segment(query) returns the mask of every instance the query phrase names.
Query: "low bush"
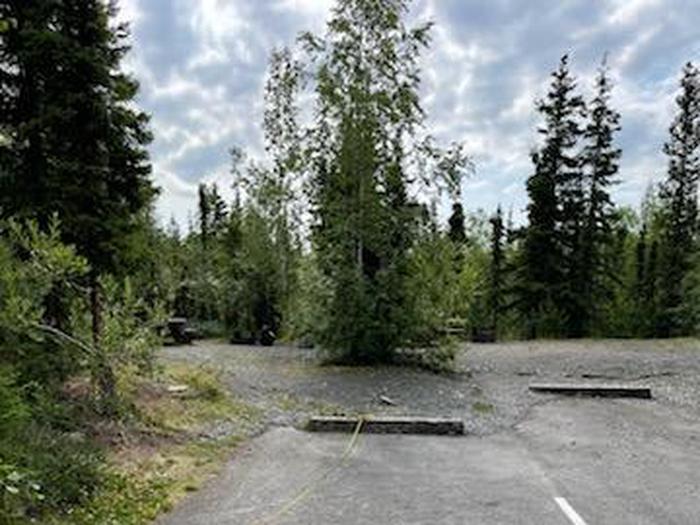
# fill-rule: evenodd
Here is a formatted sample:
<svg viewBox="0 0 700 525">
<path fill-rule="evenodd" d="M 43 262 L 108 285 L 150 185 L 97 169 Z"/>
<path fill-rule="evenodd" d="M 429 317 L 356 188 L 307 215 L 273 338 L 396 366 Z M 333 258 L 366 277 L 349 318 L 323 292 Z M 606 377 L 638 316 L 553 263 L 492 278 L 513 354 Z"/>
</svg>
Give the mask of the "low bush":
<svg viewBox="0 0 700 525">
<path fill-rule="evenodd" d="M 100 450 L 82 435 L 60 432 L 48 427 L 41 427 L 33 423 L 29 423 L 11 433 L 6 432 L 0 444 L 0 525 L 12 525 L 26 523 L 32 518 L 39 519 L 48 512 L 63 513 L 88 501 L 103 479 L 103 456 Z"/>
<path fill-rule="evenodd" d="M 455 361 L 458 351 L 458 345 L 453 340 L 445 339 L 442 343 L 436 346 L 417 349 L 405 349 L 397 351 L 396 355 L 396 359 L 397 364 L 422 368 L 437 373 L 449 373 L 455 371 Z"/>
<path fill-rule="evenodd" d="M 82 434 L 58 432 L 48 427 L 39 427 L 31 423 L 14 437 L 10 442 L 12 449 L 8 455 L 17 464 L 21 464 L 31 476 L 44 497 L 39 507 L 43 510 L 65 511 L 73 506 L 82 504 L 89 499 L 102 479 L 104 458 L 101 450 Z"/>
</svg>

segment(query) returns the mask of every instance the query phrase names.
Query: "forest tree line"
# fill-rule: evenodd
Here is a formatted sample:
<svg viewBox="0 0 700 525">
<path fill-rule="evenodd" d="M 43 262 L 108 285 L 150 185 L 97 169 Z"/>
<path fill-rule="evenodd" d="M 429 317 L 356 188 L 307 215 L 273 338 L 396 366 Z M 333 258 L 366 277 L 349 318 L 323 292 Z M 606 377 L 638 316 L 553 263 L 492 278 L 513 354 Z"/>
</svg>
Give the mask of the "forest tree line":
<svg viewBox="0 0 700 525">
<path fill-rule="evenodd" d="M 113 420 L 130 414 L 129 381 L 135 376 L 152 374 L 158 339 L 155 328 L 170 316 L 186 316 L 202 334 L 252 343 L 269 331 L 282 340 L 315 347 L 346 363 L 390 362 L 408 348 L 428 349 L 422 356 L 430 366 L 448 365 L 455 347 L 443 344 L 450 333 L 492 332 L 500 339 L 544 337 L 662 337 L 696 335 L 700 311 L 697 198 L 700 137 L 700 73 L 691 63 L 683 69 L 673 118 L 663 150 L 668 160 L 661 183 L 649 190 L 639 210 L 616 205 L 613 198 L 622 152 L 616 140 L 622 118 L 612 105 L 610 73 L 604 63 L 593 85 L 593 97 L 585 100 L 565 56 L 553 73 L 547 94 L 536 103 L 540 138 L 526 182 L 528 200 L 526 225 L 516 225 L 500 207 L 493 215 L 465 209 L 460 187 L 474 167 L 462 143 L 440 144 L 430 135 L 420 97 L 421 53 L 430 46 L 431 23 L 407 27 L 408 1 L 338 0 L 324 35 L 302 34 L 297 47 L 272 52 L 264 93 L 263 127 L 266 156 L 250 160 L 238 146 L 230 149 L 232 197 L 212 184 L 200 184 L 196 215 L 184 234 L 176 222 L 161 228 L 153 216 L 157 190 L 146 150 L 152 138 L 147 115 L 134 104 L 139 84 L 120 67 L 128 48 L 128 26 L 115 23 L 115 5 L 98 0 L 26 0 L 0 3 L 0 490 L 0 513 L 14 517 L 52 507 L 64 509 L 87 500 L 99 483 L 99 453 L 67 437 L 91 418 Z M 85 381 L 89 395 L 79 403 L 68 394 L 67 385 Z M 452 204 L 449 221 L 441 222 L 439 209 Z"/>
<path fill-rule="evenodd" d="M 348 191 L 361 191 L 363 161 L 352 155 L 346 162 L 344 147 L 374 149 L 350 126 L 345 130 L 341 120 L 316 124 L 324 133 L 337 124 L 341 142 L 336 153 L 325 139 L 322 152 L 313 149 L 314 126 L 301 130 L 295 120 L 298 110 L 293 101 L 302 66 L 294 62 L 289 49 L 273 53 L 267 88 L 265 126 L 272 166 L 241 165 L 241 151 L 234 150 L 232 171 L 237 190 L 234 204 L 224 204 L 215 185 L 200 185 L 198 223 L 192 222 L 184 238 L 175 224 L 166 233 L 174 253 L 189 253 L 189 269 L 198 267 L 203 274 L 182 273 L 183 280 L 191 276 L 191 286 L 179 291 L 189 299 L 178 302 L 180 314 L 195 318 L 212 303 L 214 290 L 221 292 L 218 312 L 209 309 L 207 320 L 235 339 L 252 339 L 266 325 L 287 340 L 319 343 L 356 357 L 375 342 L 382 348 L 422 345 L 438 342 L 446 327 L 462 327 L 466 335 L 486 329 L 502 339 L 549 337 L 663 337 L 696 335 L 698 327 L 697 187 L 699 170 L 700 74 L 691 62 L 683 68 L 668 139 L 662 146 L 668 166 L 658 166 L 661 182 L 649 186 L 638 210 L 614 202 L 614 186 L 622 181 L 619 168 L 623 152 L 617 141 L 622 117 L 612 103 L 613 82 L 605 60 L 593 80 L 590 99 L 585 99 L 565 55 L 553 73 L 546 95 L 534 104 L 540 118 L 538 146 L 532 153 L 532 172 L 525 182 L 528 198 L 525 225 L 517 225 L 500 207 L 491 216 L 480 210 L 466 212 L 458 183 L 471 165 L 457 145 L 435 163 L 449 169 L 446 178 L 433 177 L 432 184 L 444 183 L 453 202 L 450 218 L 442 225 L 436 207 L 445 204 L 439 193 L 426 200 L 408 196 L 415 181 L 407 182 L 391 199 L 405 199 L 397 209 L 373 208 L 356 194 L 345 201 Z M 362 341 L 373 325 L 364 315 L 400 333 L 397 341 L 385 342 L 381 333 L 361 343 L 362 349 L 323 339 L 326 328 L 347 341 Z M 362 259 L 356 256 L 364 234 L 373 237 L 372 226 L 386 222 L 407 228 L 381 239 L 377 254 L 364 247 Z M 372 301 L 382 294 L 384 281 L 371 279 L 374 264 L 396 269 L 381 316 Z M 339 165 L 321 168 L 338 170 L 332 184 L 316 175 L 315 158 L 329 155 Z M 229 254 L 211 258 L 213 244 L 208 242 L 212 231 L 219 231 L 218 249 Z M 282 85 L 288 89 L 283 107 L 270 96 Z M 353 287 L 359 284 L 377 287 L 368 298 Z M 310 229 L 302 219 L 311 196 Z M 285 121 L 290 127 L 283 133 L 268 125 Z M 394 238 L 406 240 L 405 250 L 394 251 Z M 334 213 L 341 213 L 340 232 L 333 231 Z M 402 312 L 398 319 L 391 317 L 392 305 Z M 352 326 L 333 319 L 334 310 Z M 397 95 L 384 93 L 379 100 L 394 100 Z M 349 299 L 359 292 L 357 310 Z M 331 268 L 325 268 L 327 255 L 333 256 Z M 318 206 L 319 196 L 331 201 Z M 370 360 L 382 353 L 373 349 Z"/>
</svg>

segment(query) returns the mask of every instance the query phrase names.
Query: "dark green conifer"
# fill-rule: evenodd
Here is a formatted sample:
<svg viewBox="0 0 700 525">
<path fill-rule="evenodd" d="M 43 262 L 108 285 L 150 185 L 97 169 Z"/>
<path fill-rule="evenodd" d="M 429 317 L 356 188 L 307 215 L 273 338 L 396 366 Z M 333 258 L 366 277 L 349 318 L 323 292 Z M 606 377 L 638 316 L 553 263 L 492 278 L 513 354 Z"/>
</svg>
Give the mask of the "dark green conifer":
<svg viewBox="0 0 700 525">
<path fill-rule="evenodd" d="M 669 131 L 670 136 L 663 148 L 669 162 L 667 176 L 660 189 L 662 224 L 660 256 L 662 262 L 660 276 L 660 315 L 657 335 L 664 337 L 687 334 L 690 328 L 681 311 L 683 300 L 683 283 L 690 269 L 692 257 L 697 248 L 698 218 L 698 180 L 700 176 L 700 71 L 691 63 L 687 63 L 683 70 L 680 86 L 680 93 L 676 100 L 677 112 Z"/>
<path fill-rule="evenodd" d="M 571 267 L 577 269 L 571 282 L 572 292 L 577 298 L 578 310 L 570 321 L 570 335 L 582 336 L 590 333 L 591 325 L 604 301 L 611 285 L 613 263 L 610 259 L 611 252 L 605 248 L 612 244 L 613 226 L 615 219 L 615 207 L 610 195 L 610 189 L 618 172 L 621 149 L 615 145 L 615 133 L 620 130 L 620 114 L 610 107 L 611 84 L 605 59 L 600 68 L 595 84 L 595 96 L 588 106 L 587 116 L 588 120 L 584 133 L 585 145 L 582 154 L 584 189 L 583 199 L 584 211 L 579 251 L 572 253 Z"/>
<path fill-rule="evenodd" d="M 585 209 L 583 205 L 584 186 L 578 147 L 582 132 L 580 120 L 584 105 L 582 98 L 576 93 L 576 83 L 568 68 L 568 56 L 563 56 L 557 70 L 553 72 L 549 93 L 536 105 L 545 122 L 538 130 L 543 137 L 543 145 L 532 155 L 535 172 L 527 181 L 528 205 L 528 224 L 523 242 L 517 288 L 519 307 L 526 321 L 528 337 L 539 336 L 541 320 L 556 318 L 561 311 L 569 321 L 579 309 L 568 280 L 576 277 L 572 255 L 580 250 L 580 237 Z"/>
<path fill-rule="evenodd" d="M 24 0 L 2 4 L 2 19 L 8 22 L 0 35 L 0 60 L 2 67 L 0 78 L 0 130 L 9 137 L 0 147 L 1 172 L 0 211 L 3 215 L 36 216 L 45 227 L 55 213 L 61 223 L 63 240 L 76 246 L 79 253 L 87 258 L 92 269 L 90 277 L 94 346 L 99 349 L 102 327 L 100 275 L 120 269 L 127 254 L 129 237 L 145 224 L 144 215 L 148 213 L 155 192 L 150 179 L 150 165 L 145 147 L 152 138 L 147 128 L 148 117 L 132 105 L 138 89 L 137 82 L 121 70 L 120 63 L 127 51 L 128 26 L 110 24 L 116 7 L 101 0 Z M 105 399 L 114 397 L 114 380 L 106 361 L 95 371 Z"/>
<path fill-rule="evenodd" d="M 504 297 L 504 293 L 505 281 L 504 277 L 505 265 L 505 250 L 506 234 L 501 207 L 499 206 L 495 214 L 491 219 L 491 235 L 489 279 L 489 307 L 491 318 L 491 327 L 495 334 L 498 334 L 499 322 L 499 318 L 505 304 Z"/>
</svg>

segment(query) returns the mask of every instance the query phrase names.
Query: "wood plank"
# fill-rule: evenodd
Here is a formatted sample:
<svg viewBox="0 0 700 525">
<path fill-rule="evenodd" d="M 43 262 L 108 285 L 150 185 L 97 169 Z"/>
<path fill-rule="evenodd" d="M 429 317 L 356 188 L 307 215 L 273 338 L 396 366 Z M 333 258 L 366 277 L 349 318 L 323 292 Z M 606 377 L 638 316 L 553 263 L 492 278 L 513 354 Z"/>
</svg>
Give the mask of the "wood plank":
<svg viewBox="0 0 700 525">
<path fill-rule="evenodd" d="M 530 384 L 529 389 L 534 392 L 576 396 L 603 397 L 618 397 L 652 399 L 651 388 L 644 386 L 614 385 L 610 384 Z"/>
<path fill-rule="evenodd" d="M 465 434 L 464 423 L 461 419 L 446 418 L 405 417 L 395 416 L 379 416 L 373 417 L 367 416 L 362 418 L 361 432 L 366 433 L 395 434 L 451 435 L 461 435 Z M 317 416 L 310 419 L 307 425 L 307 430 L 318 432 L 352 433 L 356 430 L 360 417 L 334 416 Z"/>
</svg>

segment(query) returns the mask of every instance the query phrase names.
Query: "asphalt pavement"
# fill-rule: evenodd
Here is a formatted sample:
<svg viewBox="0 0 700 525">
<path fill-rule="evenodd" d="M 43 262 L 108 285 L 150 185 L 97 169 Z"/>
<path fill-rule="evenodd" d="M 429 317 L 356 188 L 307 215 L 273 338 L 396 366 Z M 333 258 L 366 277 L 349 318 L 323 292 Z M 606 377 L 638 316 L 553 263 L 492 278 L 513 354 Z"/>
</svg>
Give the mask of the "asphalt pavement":
<svg viewBox="0 0 700 525">
<path fill-rule="evenodd" d="M 421 524 L 652 525 L 697 525 L 700 521 L 700 419 L 696 410 L 645 400 L 554 398 L 549 402 L 533 406 L 519 423 L 489 435 L 446 437 L 379 435 L 313 434 L 287 427 L 273 428 L 240 449 L 221 475 L 158 522 L 165 525 L 270 524 Z"/>
</svg>

